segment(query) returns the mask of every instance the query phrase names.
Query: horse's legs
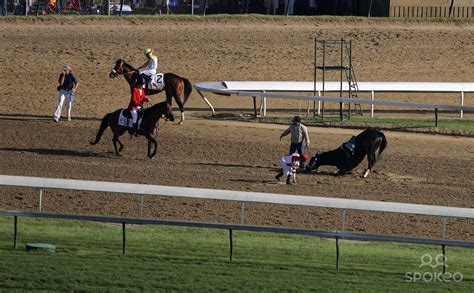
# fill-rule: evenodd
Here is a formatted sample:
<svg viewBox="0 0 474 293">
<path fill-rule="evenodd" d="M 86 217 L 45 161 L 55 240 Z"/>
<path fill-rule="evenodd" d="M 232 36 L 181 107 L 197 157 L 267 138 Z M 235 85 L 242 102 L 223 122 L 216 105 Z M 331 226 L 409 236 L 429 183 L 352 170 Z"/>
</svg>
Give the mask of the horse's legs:
<svg viewBox="0 0 474 293">
<path fill-rule="evenodd" d="M 372 170 L 372 169 L 376 162 L 376 151 L 380 146 L 381 142 L 380 141 L 376 141 L 369 149 L 367 152 L 368 165 L 368 169 L 366 169 L 364 173 L 363 178 L 366 178 Z"/>
<path fill-rule="evenodd" d="M 153 159 L 156 154 L 157 150 L 157 141 L 150 133 L 146 133 L 145 136 L 148 140 L 148 157 L 151 159 Z M 154 150 L 153 153 L 151 153 L 151 142 L 154 146 Z"/>
<path fill-rule="evenodd" d="M 122 152 L 122 151 L 124 147 L 124 146 L 121 142 L 117 136 L 117 142 L 118 142 L 120 146 L 118 151 L 121 152 Z"/>
<path fill-rule="evenodd" d="M 184 109 L 183 101 L 181 96 L 175 95 L 175 99 L 181 113 L 181 119 L 179 123 L 177 124 L 182 125 L 184 120 L 185 120 Z"/>
<path fill-rule="evenodd" d="M 119 141 L 120 145 L 123 145 L 120 143 L 118 137 L 115 135 L 114 135 L 112 140 L 117 157 L 118 156 L 120 156 L 120 152 L 117 147 L 117 141 L 118 143 Z"/>
</svg>

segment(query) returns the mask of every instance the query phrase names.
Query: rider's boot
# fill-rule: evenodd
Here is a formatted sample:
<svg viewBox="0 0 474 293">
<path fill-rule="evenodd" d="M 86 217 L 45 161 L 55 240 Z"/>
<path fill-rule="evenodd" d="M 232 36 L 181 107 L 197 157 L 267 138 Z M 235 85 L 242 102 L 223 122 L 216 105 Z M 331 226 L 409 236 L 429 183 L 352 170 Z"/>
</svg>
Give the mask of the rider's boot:
<svg viewBox="0 0 474 293">
<path fill-rule="evenodd" d="M 134 131 L 134 136 L 137 137 L 138 137 L 138 133 L 139 129 L 138 127 L 138 123 L 134 123 L 134 129 L 133 133 Z"/>
</svg>

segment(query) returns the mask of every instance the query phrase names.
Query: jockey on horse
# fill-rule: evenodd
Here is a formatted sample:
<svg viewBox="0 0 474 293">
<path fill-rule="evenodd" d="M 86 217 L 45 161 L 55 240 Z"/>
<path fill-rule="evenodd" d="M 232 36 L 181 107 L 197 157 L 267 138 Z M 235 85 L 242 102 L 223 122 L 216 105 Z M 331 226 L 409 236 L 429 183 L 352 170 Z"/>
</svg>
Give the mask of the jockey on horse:
<svg viewBox="0 0 474 293">
<path fill-rule="evenodd" d="M 131 119 L 132 117 L 132 122 L 134 126 L 133 134 L 136 136 L 138 135 L 138 129 L 139 131 L 138 122 L 138 111 L 140 110 L 143 103 L 149 101 L 148 97 L 146 96 L 143 84 L 143 79 L 139 78 L 132 89 L 130 102 L 127 108 L 130 113 Z"/>
<path fill-rule="evenodd" d="M 149 48 L 145 48 L 147 49 L 144 49 L 144 53 L 147 58 L 147 61 L 141 66 L 137 69 L 138 71 L 138 79 L 142 79 L 146 81 L 145 84 L 146 86 L 152 82 L 153 78 L 157 73 L 158 62 L 157 57 L 153 54 L 153 50 Z"/>
</svg>

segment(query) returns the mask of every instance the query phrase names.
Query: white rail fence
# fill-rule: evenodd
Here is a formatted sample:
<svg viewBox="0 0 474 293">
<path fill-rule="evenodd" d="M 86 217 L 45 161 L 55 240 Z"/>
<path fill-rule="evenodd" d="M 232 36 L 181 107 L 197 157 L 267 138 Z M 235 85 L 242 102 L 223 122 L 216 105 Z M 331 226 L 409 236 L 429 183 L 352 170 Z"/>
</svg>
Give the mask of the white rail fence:
<svg viewBox="0 0 474 293">
<path fill-rule="evenodd" d="M 277 98 L 284 99 L 305 100 L 318 102 L 318 114 L 320 114 L 321 106 L 322 101 L 346 103 L 351 103 L 366 104 L 371 106 L 371 117 L 374 117 L 375 105 L 423 108 L 433 109 L 437 112 L 438 109 L 447 110 L 455 110 L 460 112 L 460 118 L 464 118 L 464 111 L 474 111 L 474 106 L 465 106 L 465 93 L 474 93 L 474 83 L 464 82 L 358 82 L 359 92 L 367 92 L 371 93 L 371 99 L 357 99 L 343 98 L 331 96 L 321 96 L 323 86 L 320 81 L 316 85 L 318 95 L 301 95 L 285 93 L 280 92 L 303 92 L 314 93 L 314 82 L 265 81 L 223 81 L 221 82 L 207 82 L 199 83 L 194 86 L 198 92 L 210 108 L 214 116 L 215 110 L 208 97 L 202 93 L 206 92 L 223 95 L 231 95 L 248 96 L 254 98 L 254 109 L 256 114 L 256 106 L 255 97 L 262 97 L 261 108 L 264 117 L 266 114 L 267 103 L 266 98 Z M 458 105 L 406 102 L 389 100 L 375 100 L 375 92 L 438 93 L 457 93 L 460 98 L 460 102 Z M 337 82 L 325 82 L 324 86 L 326 92 L 339 92 L 341 88 L 341 83 Z M 349 89 L 348 83 L 343 83 L 342 91 L 346 93 Z"/>
<path fill-rule="evenodd" d="M 39 212 L 11 211 L 0 210 L 0 216 L 15 216 L 15 232 L 14 245 L 16 249 L 17 237 L 17 217 L 35 217 L 69 219 L 123 223 L 123 253 L 125 253 L 125 224 L 153 224 L 228 229 L 230 234 L 231 251 L 230 258 L 232 259 L 233 246 L 232 241 L 232 230 L 262 231 L 280 233 L 299 234 L 336 239 L 337 255 L 336 267 L 339 267 L 339 239 L 349 239 L 365 241 L 379 241 L 402 242 L 422 244 L 441 245 L 444 253 L 444 246 L 454 246 L 470 248 L 474 248 L 474 242 L 461 240 L 453 240 L 445 239 L 447 218 L 457 218 L 474 219 L 474 209 L 454 207 L 360 200 L 306 196 L 289 195 L 266 193 L 208 189 L 136 184 L 95 181 L 0 175 L 0 186 L 11 186 L 37 188 L 38 192 Z M 140 218 L 84 215 L 54 214 L 42 212 L 43 189 L 58 189 L 131 194 L 139 194 Z M 149 219 L 143 218 L 145 196 L 159 196 L 240 202 L 240 218 L 241 224 L 227 224 Z M 259 226 L 245 225 L 245 203 L 260 203 L 284 205 L 292 205 L 339 209 L 342 215 L 342 226 L 340 231 L 332 231 L 312 230 L 278 227 Z M 441 225 L 441 235 L 439 239 L 398 236 L 376 235 L 371 234 L 346 232 L 346 214 L 349 210 L 437 216 L 442 218 Z"/>
</svg>

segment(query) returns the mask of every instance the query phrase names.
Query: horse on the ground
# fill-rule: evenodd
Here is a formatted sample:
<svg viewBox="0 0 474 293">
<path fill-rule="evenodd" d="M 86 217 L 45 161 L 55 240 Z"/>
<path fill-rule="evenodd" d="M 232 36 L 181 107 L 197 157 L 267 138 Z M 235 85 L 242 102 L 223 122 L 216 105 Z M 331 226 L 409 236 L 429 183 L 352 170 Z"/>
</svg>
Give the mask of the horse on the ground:
<svg viewBox="0 0 474 293">
<path fill-rule="evenodd" d="M 359 165 L 367 154 L 368 162 L 368 167 L 365 171 L 363 177 L 366 178 L 376 163 L 381 157 L 382 153 L 387 146 L 387 141 L 385 136 L 383 133 L 372 128 L 368 128 L 354 138 L 349 142 L 342 145 L 338 148 L 334 150 L 317 154 L 311 158 L 310 162 L 305 169 L 307 171 L 316 170 L 319 166 L 326 165 L 335 166 L 338 168 L 337 175 L 343 175 L 350 171 Z M 377 149 L 379 150 L 377 156 L 376 153 Z"/>
<path fill-rule="evenodd" d="M 157 90 L 146 88 L 146 95 L 154 95 L 164 90 L 166 94 L 166 101 L 172 106 L 172 99 L 174 98 L 181 112 L 181 118 L 180 125 L 184 120 L 184 105 L 188 99 L 192 91 L 192 85 L 187 79 L 172 73 L 164 73 L 163 79 L 164 81 L 164 85 L 163 89 Z M 138 77 L 138 71 L 134 67 L 123 60 L 119 58 L 116 62 L 115 66 L 112 70 L 109 75 L 110 78 L 117 78 L 119 75 L 123 75 L 132 89 Z"/>
<path fill-rule="evenodd" d="M 142 135 L 146 137 L 148 141 L 148 157 L 153 159 L 157 151 L 157 141 L 154 136 L 157 130 L 159 119 L 163 117 L 166 120 L 174 121 L 174 118 L 171 107 L 167 102 L 162 102 L 152 106 L 144 111 L 142 121 L 138 131 L 138 135 Z M 128 127 L 119 125 L 119 117 L 122 110 L 121 108 L 111 113 L 106 114 L 103 118 L 95 140 L 90 142 L 93 145 L 97 144 L 100 140 L 103 133 L 109 126 L 113 133 L 113 137 L 112 141 L 117 155 L 120 156 L 120 152 L 123 150 L 124 146 L 118 138 L 128 130 Z M 152 143 L 154 147 L 153 152 L 151 149 Z M 121 146 L 117 149 L 117 142 Z"/>
</svg>

